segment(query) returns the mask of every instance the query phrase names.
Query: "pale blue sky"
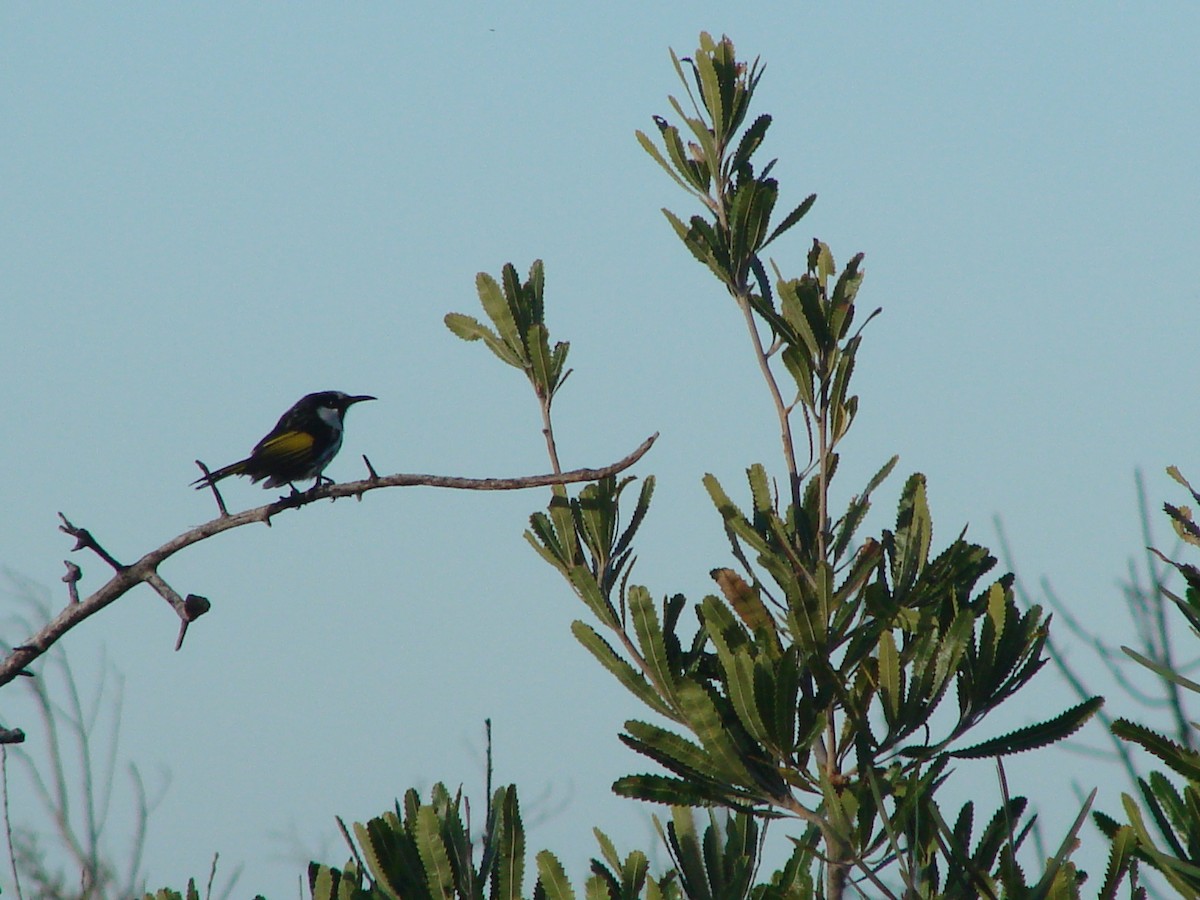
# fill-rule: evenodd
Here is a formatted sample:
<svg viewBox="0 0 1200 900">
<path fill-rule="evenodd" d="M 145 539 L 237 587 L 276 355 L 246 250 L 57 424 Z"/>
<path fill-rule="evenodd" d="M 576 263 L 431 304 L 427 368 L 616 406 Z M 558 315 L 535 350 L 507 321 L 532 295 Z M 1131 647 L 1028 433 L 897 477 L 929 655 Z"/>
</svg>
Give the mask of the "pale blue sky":
<svg viewBox="0 0 1200 900">
<path fill-rule="evenodd" d="M 863 307 L 884 306 L 859 356 L 860 420 L 843 449 L 843 498 L 894 452 L 901 467 L 878 497 L 887 511 L 909 472 L 927 473 L 939 547 L 969 524 L 971 537 L 994 546 L 993 515 L 1003 515 L 1027 582 L 1048 576 L 1079 613 L 1121 639 L 1117 582 L 1139 545 L 1132 471 L 1147 469 L 1152 502 L 1183 499 L 1160 472 L 1171 462 L 1200 477 L 1194 456 L 1200 9 L 1190 4 L 1062 6 L 730 4 L 453 5 L 12 4 L 0 6 L 0 378 L 5 387 L 0 563 L 57 591 L 69 542 L 56 531 L 58 509 L 91 530 L 120 558 L 131 559 L 214 513 L 210 497 L 188 489 L 197 455 L 214 466 L 240 456 L 300 394 L 328 388 L 380 397 L 350 414 L 347 446 L 328 474 L 356 478 L 365 451 L 379 470 L 501 476 L 546 471 L 535 404 L 519 375 L 444 330 L 446 311 L 476 312 L 474 273 L 545 259 L 551 334 L 571 341 L 574 374 L 558 400 L 559 448 L 566 466 L 605 464 L 660 430 L 662 439 L 638 471 L 660 479 L 635 575 L 655 592 L 709 593 L 708 569 L 728 561 L 724 537 L 699 480 L 709 470 L 737 493 L 746 464 L 778 465 L 771 410 L 730 301 L 677 240 L 657 210 L 693 211 L 632 137 L 680 91 L 666 51 L 691 52 L 700 29 L 731 35 L 741 53 L 767 61 L 756 109 L 776 118 L 763 155 L 776 157 L 786 206 L 816 191 L 816 208 L 773 252 L 784 271 L 797 272 L 814 234 L 841 260 L 866 252 Z M 461 782 L 481 801 L 481 720 L 495 720 L 497 778 L 569 805 L 530 834 L 581 878 L 599 824 L 626 850 L 650 843 L 643 809 L 607 794 L 612 779 L 647 766 L 615 740 L 622 720 L 644 714 L 571 638 L 567 626 L 585 611 L 520 538 L 527 516 L 545 496 L 456 494 L 426 490 L 385 491 L 224 535 L 172 559 L 162 574 L 180 590 L 208 595 L 215 607 L 174 654 L 175 616 L 144 588 L 69 635 L 66 649 L 83 665 L 103 648 L 127 677 L 123 749 L 147 769 L 169 768 L 173 783 L 153 821 L 146 864 L 154 887 L 206 873 L 212 851 L 247 867 L 236 895 L 292 896 L 303 865 L 273 833 L 294 831 L 309 851 L 341 863 L 332 817 L 360 820 L 384 810 L 406 786 Z M 1023 722 L 1072 702 L 1047 675 L 1040 708 L 1014 709 L 1008 722 Z M 232 506 L 257 505 L 272 496 L 241 482 L 225 492 Z M 40 733 L 10 687 L 3 722 Z M 1013 789 L 1050 797 L 1063 783 L 1031 780 Z M 84 557 L 85 589 L 99 585 L 104 566 Z"/>
</svg>

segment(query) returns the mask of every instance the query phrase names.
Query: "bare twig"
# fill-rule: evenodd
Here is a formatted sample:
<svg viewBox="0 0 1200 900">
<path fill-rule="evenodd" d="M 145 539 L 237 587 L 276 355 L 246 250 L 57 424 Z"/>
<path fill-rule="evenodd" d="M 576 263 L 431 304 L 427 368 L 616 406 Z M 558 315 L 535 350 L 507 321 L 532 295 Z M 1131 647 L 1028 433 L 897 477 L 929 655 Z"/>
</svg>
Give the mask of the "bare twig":
<svg viewBox="0 0 1200 900">
<path fill-rule="evenodd" d="M 14 883 L 15 893 L 19 900 L 23 898 L 14 846 L 9 804 L 7 768 L 7 746 L 0 746 L 0 789 L 2 789 L 3 817 L 8 850 Z"/>
<path fill-rule="evenodd" d="M 64 564 L 67 570 L 65 575 L 62 577 L 62 581 L 68 585 L 68 591 L 72 603 L 79 603 L 79 597 L 77 584 L 82 576 L 82 571 L 80 567 L 69 560 L 65 560 Z"/>
<path fill-rule="evenodd" d="M 75 526 L 60 513 L 63 523 L 60 529 L 76 538 L 75 550 L 89 548 L 114 568 L 115 574 L 107 583 L 84 599 L 75 599 L 22 644 L 14 648 L 0 663 L 0 687 L 10 682 L 30 663 L 41 656 L 72 628 L 104 608 L 141 583 L 149 584 L 171 605 L 182 621 L 176 648 L 180 647 L 188 624 L 212 606 L 207 599 L 193 594 L 183 598 L 161 578 L 157 569 L 163 562 L 184 548 L 228 530 L 256 522 L 269 525 L 273 515 L 321 500 L 352 496 L 360 498 L 368 491 L 388 487 L 423 486 L 464 490 L 513 490 L 598 480 L 625 470 L 645 455 L 658 437 L 656 432 L 630 454 L 613 464 L 597 469 L 584 468 L 542 475 L 507 478 L 471 478 L 416 474 L 398 474 L 380 477 L 367 464 L 371 474 L 367 479 L 344 483 L 318 484 L 312 490 L 290 494 L 271 503 L 229 515 L 221 502 L 222 515 L 177 536 L 129 565 L 123 565 L 101 547 L 87 529 Z"/>
<path fill-rule="evenodd" d="M 111 566 L 116 572 L 121 572 L 125 567 L 120 563 L 100 545 L 86 528 L 75 527 L 60 511 L 59 516 L 62 521 L 60 530 L 76 538 L 76 543 L 72 550 L 90 549 Z"/>
</svg>

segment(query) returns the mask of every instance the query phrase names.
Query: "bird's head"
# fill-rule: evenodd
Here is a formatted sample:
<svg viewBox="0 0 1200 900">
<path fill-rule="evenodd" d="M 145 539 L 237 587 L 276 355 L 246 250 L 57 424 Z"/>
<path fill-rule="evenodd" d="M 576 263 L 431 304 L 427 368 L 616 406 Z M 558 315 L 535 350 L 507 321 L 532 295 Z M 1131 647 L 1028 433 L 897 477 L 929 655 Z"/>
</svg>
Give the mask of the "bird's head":
<svg viewBox="0 0 1200 900">
<path fill-rule="evenodd" d="M 297 410 L 307 410 L 330 422 L 340 422 L 351 405 L 364 401 L 378 399 L 370 395 L 351 395 L 338 391 L 324 391 L 307 395 L 296 404 Z"/>
</svg>

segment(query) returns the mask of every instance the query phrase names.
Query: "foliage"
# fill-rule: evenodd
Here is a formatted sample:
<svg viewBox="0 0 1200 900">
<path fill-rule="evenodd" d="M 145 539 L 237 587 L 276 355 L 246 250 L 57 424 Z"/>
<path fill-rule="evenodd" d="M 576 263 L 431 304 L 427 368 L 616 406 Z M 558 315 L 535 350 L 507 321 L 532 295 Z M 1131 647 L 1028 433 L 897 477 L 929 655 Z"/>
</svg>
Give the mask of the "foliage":
<svg viewBox="0 0 1200 900">
<path fill-rule="evenodd" d="M 1200 725 L 1188 722 L 1182 744 L 1142 724 L 1121 718 L 1111 725 L 1113 735 L 1152 754 L 1167 766 L 1182 784 L 1178 786 L 1161 770 L 1137 779 L 1138 795 L 1122 794 L 1125 823 L 1097 811 L 1095 822 L 1112 842 L 1110 872 L 1134 871 L 1137 860 L 1151 866 L 1181 898 L 1200 898 L 1200 754 L 1194 747 Z M 1194 636 L 1200 636 L 1200 569 L 1190 563 L 1174 561 L 1159 553 L 1159 557 L 1181 575 L 1186 586 L 1182 595 L 1163 588 L 1163 593 L 1184 616 Z M 1172 686 L 1186 692 L 1200 694 L 1200 685 L 1172 668 L 1129 648 L 1123 648 L 1130 656 Z M 1200 529 L 1189 506 L 1163 505 L 1179 538 L 1186 544 L 1200 548 Z M 1200 504 L 1200 496 L 1174 466 L 1167 470 Z"/>
<path fill-rule="evenodd" d="M 829 510 L 839 448 L 858 412 L 851 382 L 866 320 L 855 329 L 862 255 L 839 271 L 829 246 L 815 239 L 800 277 L 769 276 L 760 252 L 796 225 L 814 204 L 811 195 L 773 224 L 779 189 L 771 161 L 755 169 L 771 118 L 748 115 L 763 68 L 737 59 L 732 42 L 703 36 L 693 59 L 672 57 L 689 102 L 669 99 L 680 126 L 656 116 L 658 142 L 639 131 L 639 143 L 703 209 L 688 219 L 663 211 L 682 243 L 719 279 L 747 324 L 752 349 L 778 416 L 786 477 L 782 500 L 766 465 L 748 466 L 749 496 L 739 503 L 713 476 L 704 479 L 738 566 L 711 571 L 719 591 L 691 604 L 699 627 L 684 626 L 688 600 L 677 593 L 656 604 L 648 587 L 628 583 L 634 539 L 647 514 L 655 481 L 646 478 L 625 520 L 620 505 L 632 479 L 599 481 L 570 498 L 557 491 L 547 512 L 533 514 L 527 537 L 541 556 L 561 573 L 596 621 L 572 626 L 577 639 L 664 724 L 631 718 L 620 739 L 666 771 L 627 775 L 613 785 L 621 795 L 676 806 L 718 806 L 757 817 L 798 819 L 810 854 L 801 861 L 808 887 L 797 896 L 842 896 L 851 878 L 869 881 L 875 894 L 894 896 L 882 873 L 914 896 L 1074 896 L 1080 876 L 1067 861 L 1083 815 L 1032 886 L 1015 858 L 1029 824 L 1021 799 L 1008 800 L 972 850 L 970 803 L 949 827 L 935 798 L 955 758 L 996 757 L 1044 746 L 1077 730 L 1100 706 L 1091 697 L 1049 720 L 964 747 L 962 739 L 1033 678 L 1045 662 L 1046 622 L 1037 606 L 1023 612 L 1014 602 L 1011 576 L 984 581 L 995 562 L 986 549 L 960 537 L 935 555 L 924 476 L 913 474 L 902 488 L 894 528 L 864 539 L 858 535 L 876 490 L 897 463 L 892 457 L 836 518 Z M 468 339 L 481 337 L 501 360 L 523 370 L 543 402 L 560 387 L 559 366 L 546 365 L 542 264 L 537 262 L 522 285 L 505 266 L 503 302 L 493 280 L 480 276 L 480 301 L 496 330 L 456 313 L 446 317 L 450 330 Z M 797 409 L 807 435 L 808 457 L 801 466 L 792 429 Z M 810 873 L 823 868 L 823 888 Z M 566 358 L 565 343 L 550 358 Z"/>
<path fill-rule="evenodd" d="M 460 791 L 452 795 L 440 782 L 432 789 L 429 803 L 423 803 L 414 789 L 406 793 L 403 806 L 354 827 L 354 840 L 347 838 L 354 856 L 340 870 L 313 862 L 309 868 L 309 884 L 314 900 L 393 900 L 403 897 L 421 900 L 493 900 L 522 897 L 525 874 L 525 835 L 515 786 L 499 787 L 490 798 L 481 835 L 476 839 L 471 836 L 468 805 Z M 647 856 L 636 850 L 621 860 L 610 839 L 597 829 L 596 835 L 602 849 L 602 860 L 594 860 L 585 888 L 587 897 L 636 898 L 677 898 L 681 894 L 671 875 L 659 881 L 649 876 Z M 550 900 L 573 900 L 574 892 L 557 857 L 545 849 L 536 855 L 536 876 L 532 897 Z M 744 848 L 738 841 L 730 841 L 722 859 L 723 873 L 737 869 Z"/>
</svg>

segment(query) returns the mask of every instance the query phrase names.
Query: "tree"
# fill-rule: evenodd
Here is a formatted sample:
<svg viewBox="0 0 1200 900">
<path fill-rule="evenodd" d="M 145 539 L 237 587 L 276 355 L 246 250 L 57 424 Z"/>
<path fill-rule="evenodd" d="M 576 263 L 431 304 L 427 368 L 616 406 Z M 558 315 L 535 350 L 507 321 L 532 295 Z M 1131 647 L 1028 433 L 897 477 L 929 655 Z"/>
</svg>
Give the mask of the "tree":
<svg viewBox="0 0 1200 900">
<path fill-rule="evenodd" d="M 812 195 L 773 223 L 779 188 L 771 162 L 755 169 L 771 118 L 749 114 L 762 66 L 737 59 L 732 42 L 703 36 L 693 58 L 671 57 L 686 90 L 686 103 L 669 98 L 680 125 L 656 116 L 657 140 L 638 132 L 640 145 L 703 209 L 688 219 L 663 211 L 682 242 L 719 280 L 740 315 L 779 424 L 783 472 L 775 479 L 763 463 L 748 465 L 748 501 L 740 503 L 711 475 L 703 480 L 730 543 L 733 564 L 710 572 L 720 592 L 693 602 L 676 593 L 656 604 L 649 588 L 630 581 L 637 530 L 649 512 L 655 478 L 645 478 L 630 505 L 631 477 L 598 479 L 573 495 L 557 483 L 546 511 L 533 514 L 526 536 L 537 552 L 562 575 L 591 618 L 574 624 L 573 634 L 655 719 L 629 719 L 620 740 L 666 771 L 629 775 L 613 784 L 618 794 L 674 808 L 663 834 L 676 866 L 660 878 L 650 877 L 642 850 L 620 857 L 606 836 L 585 888 L 589 897 L 844 897 L 848 891 L 883 897 L 1076 896 L 1083 876 L 1068 861 L 1091 800 L 1032 884 L 1017 856 L 1033 822 L 1024 798 L 1008 797 L 977 833 L 974 801 L 947 817 L 936 799 L 956 760 L 995 758 L 1044 746 L 1077 730 L 1103 702 L 1094 696 L 1044 722 L 974 743 L 966 741 L 998 706 L 1024 688 L 1043 666 L 1048 624 L 1038 606 L 1022 611 L 1014 601 L 1011 574 L 987 582 L 995 558 L 963 535 L 935 555 L 923 475 L 910 475 L 901 491 L 895 526 L 865 540 L 858 535 L 876 491 L 897 464 L 893 456 L 838 515 L 831 491 L 843 442 L 859 406 L 850 386 L 866 323 L 855 304 L 863 279 L 861 253 L 839 270 L 829 247 L 814 238 L 802 275 L 788 277 L 762 253 L 801 220 L 816 199 Z M 490 795 L 478 854 L 462 821 L 463 798 L 438 786 L 426 805 L 411 791 L 394 811 L 355 828 L 357 857 L 340 870 L 314 865 L 309 876 L 316 897 L 515 896 L 522 892 L 523 840 L 514 787 Z M 446 316 L 447 327 L 466 340 L 481 340 L 501 361 L 521 371 L 535 390 L 552 468 L 559 472 L 551 408 L 567 376 L 568 343 L 551 344 L 545 314 L 543 265 L 538 260 L 525 280 L 508 264 L 498 280 L 481 273 L 476 286 L 488 323 L 459 313 Z M 760 822 L 785 822 L 796 848 L 787 866 L 755 884 Z M 555 857 L 539 853 L 534 897 L 575 895 Z M 700 834 L 687 808 L 723 809 Z"/>
</svg>

